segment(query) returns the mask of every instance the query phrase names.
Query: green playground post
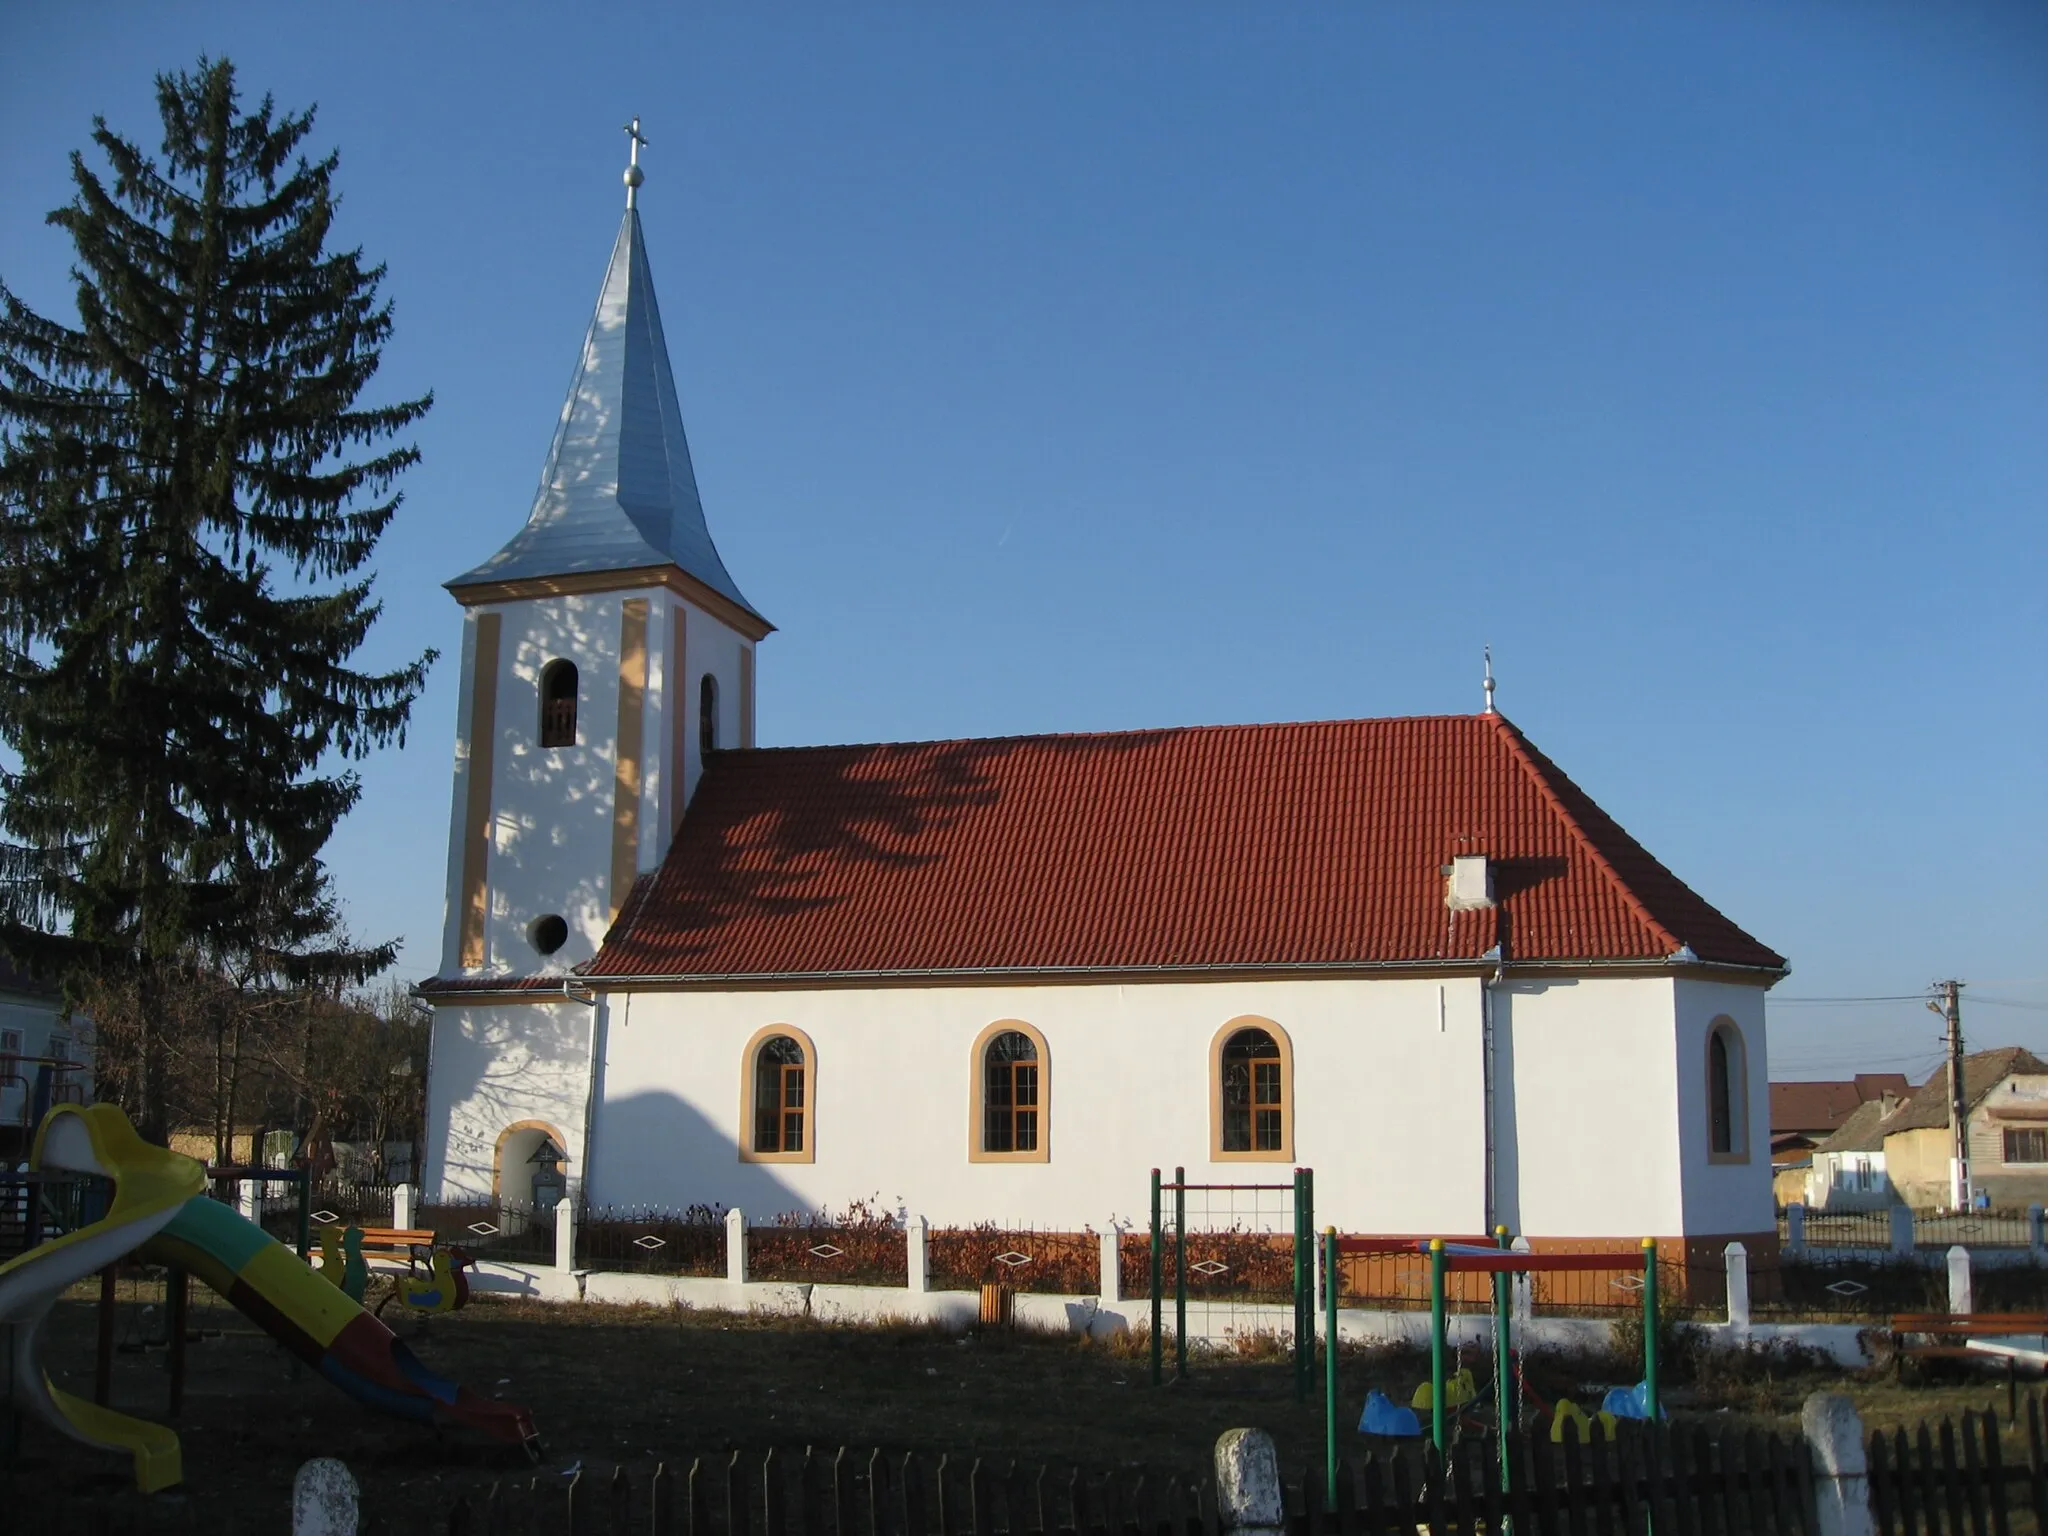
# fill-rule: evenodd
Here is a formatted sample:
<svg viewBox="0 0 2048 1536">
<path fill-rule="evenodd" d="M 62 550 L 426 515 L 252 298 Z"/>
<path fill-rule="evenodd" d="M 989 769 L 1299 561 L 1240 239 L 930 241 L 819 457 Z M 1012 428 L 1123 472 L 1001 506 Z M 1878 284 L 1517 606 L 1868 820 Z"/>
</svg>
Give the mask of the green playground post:
<svg viewBox="0 0 2048 1536">
<path fill-rule="evenodd" d="M 1441 1455 L 1447 1447 L 1446 1383 L 1444 1354 L 1446 1325 L 1446 1296 L 1445 1291 L 1446 1257 L 1444 1241 L 1433 1237 L 1430 1242 L 1431 1288 L 1431 1332 L 1432 1434 L 1434 1444 Z"/>
<path fill-rule="evenodd" d="M 1510 1297 L 1511 1279 L 1508 1271 L 1496 1270 L 1493 1275 L 1493 1300 L 1495 1316 L 1495 1373 L 1500 1487 L 1507 1491 L 1510 1464 L 1507 1447 L 1512 1401 L 1510 1378 L 1512 1370 Z M 1497 1244 L 1503 1251 L 1512 1246 L 1506 1225 L 1497 1225 L 1494 1233 Z"/>
<path fill-rule="evenodd" d="M 1334 1225 L 1325 1228 L 1323 1248 L 1323 1280 L 1325 1300 L 1325 1375 L 1326 1509 L 1336 1510 L 1338 1495 L 1337 1451 L 1339 1386 L 1338 1381 L 1338 1238 Z"/>
<path fill-rule="evenodd" d="M 1306 1402 L 1310 1394 L 1315 1358 L 1314 1347 L 1316 1308 L 1315 1279 L 1318 1261 L 1318 1242 L 1313 1216 L 1313 1171 L 1297 1167 L 1294 1184 L 1294 1310 L 1295 1380 L 1297 1401 Z"/>
<path fill-rule="evenodd" d="M 1150 1247 L 1151 1351 L 1151 1382 L 1156 1387 L 1162 1383 L 1162 1294 L 1163 1274 L 1161 1218 L 1161 1171 L 1156 1167 L 1151 1170 L 1150 1183 L 1151 1243 Z"/>
<path fill-rule="evenodd" d="M 1658 1358 L 1657 1346 L 1658 1326 L 1657 1259 L 1655 1238 L 1647 1237 L 1642 1240 L 1644 1270 L 1642 1287 L 1643 1305 L 1645 1409 L 1648 1420 L 1654 1424 L 1659 1417 Z"/>
<path fill-rule="evenodd" d="M 1175 1302 L 1176 1336 L 1176 1380 L 1185 1381 L 1187 1377 L 1186 1301 L 1187 1291 L 1187 1246 L 1185 1228 L 1186 1189 L 1184 1168 L 1176 1166 L 1174 1188 L 1176 1297 Z"/>
</svg>

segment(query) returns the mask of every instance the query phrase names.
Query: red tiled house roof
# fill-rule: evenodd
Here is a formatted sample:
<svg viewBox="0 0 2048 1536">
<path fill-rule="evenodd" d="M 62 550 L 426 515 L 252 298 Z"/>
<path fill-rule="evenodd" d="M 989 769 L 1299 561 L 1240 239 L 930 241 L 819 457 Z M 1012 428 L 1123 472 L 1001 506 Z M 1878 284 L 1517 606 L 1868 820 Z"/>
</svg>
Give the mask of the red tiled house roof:
<svg viewBox="0 0 2048 1536">
<path fill-rule="evenodd" d="M 590 980 L 844 977 L 987 972 L 1170 971 L 1475 963 L 1504 938 L 1513 960 L 1588 963 L 1697 961 L 1779 971 L 1784 960 L 1733 924 L 1665 869 L 1502 717 L 1484 715 L 720 752 L 703 777 L 662 868 L 637 882 L 598 955 L 579 969 Z M 1494 859 L 1498 909 L 1447 911 L 1443 867 L 1461 853 Z"/>
</svg>

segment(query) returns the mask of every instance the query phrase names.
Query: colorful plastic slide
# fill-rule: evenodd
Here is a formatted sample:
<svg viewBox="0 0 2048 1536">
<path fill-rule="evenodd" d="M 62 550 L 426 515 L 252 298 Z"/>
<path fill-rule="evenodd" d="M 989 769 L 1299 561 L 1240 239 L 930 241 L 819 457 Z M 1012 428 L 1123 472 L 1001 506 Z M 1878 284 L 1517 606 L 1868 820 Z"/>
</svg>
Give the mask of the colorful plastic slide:
<svg viewBox="0 0 2048 1536">
<path fill-rule="evenodd" d="M 205 1172 L 195 1160 L 142 1142 L 122 1112 L 112 1105 L 54 1107 L 38 1131 L 31 1166 L 99 1174 L 114 1180 L 114 1198 L 104 1219 L 39 1246 L 0 1267 L 0 1324 L 14 1329 L 16 1399 L 61 1431 L 86 1443 L 131 1454 L 138 1486 L 147 1493 L 181 1481 L 180 1448 L 174 1431 L 87 1402 L 54 1386 L 40 1367 L 36 1347 L 37 1327 L 68 1287 L 133 1251 L 149 1262 L 173 1264 L 196 1276 L 336 1386 L 370 1406 L 414 1421 L 464 1425 L 506 1442 L 535 1448 L 538 1439 L 527 1410 L 489 1399 L 434 1375 L 383 1324 L 254 1225 L 204 1193 Z"/>
</svg>

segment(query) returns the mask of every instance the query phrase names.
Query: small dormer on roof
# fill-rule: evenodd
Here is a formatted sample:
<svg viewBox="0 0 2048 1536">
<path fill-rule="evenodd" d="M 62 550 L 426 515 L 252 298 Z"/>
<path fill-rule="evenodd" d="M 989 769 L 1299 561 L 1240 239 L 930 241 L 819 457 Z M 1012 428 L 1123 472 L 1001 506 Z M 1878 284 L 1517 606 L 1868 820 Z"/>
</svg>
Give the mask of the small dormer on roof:
<svg viewBox="0 0 2048 1536">
<path fill-rule="evenodd" d="M 527 523 L 492 557 L 445 585 L 457 594 L 482 586 L 674 567 L 753 617 L 764 632 L 772 626 L 749 604 L 727 571 L 709 534 L 683 424 L 634 194 L 641 181 L 636 118 L 627 207 Z"/>
</svg>

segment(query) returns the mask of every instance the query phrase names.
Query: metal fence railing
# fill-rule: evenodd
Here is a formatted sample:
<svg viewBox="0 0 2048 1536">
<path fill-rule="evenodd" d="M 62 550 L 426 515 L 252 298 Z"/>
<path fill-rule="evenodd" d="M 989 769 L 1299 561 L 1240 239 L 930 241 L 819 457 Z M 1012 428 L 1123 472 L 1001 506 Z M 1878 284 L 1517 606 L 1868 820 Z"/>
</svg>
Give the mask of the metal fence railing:
<svg viewBox="0 0 2048 1536">
<path fill-rule="evenodd" d="M 1045 1231 L 983 1223 L 967 1228 L 935 1228 L 927 1237 L 928 1285 L 937 1290 L 974 1290 L 986 1283 L 999 1282 L 1021 1292 L 1079 1295 L 1095 1294 L 1100 1286 L 1101 1240 L 1095 1232 Z"/>
<path fill-rule="evenodd" d="M 722 1208 L 695 1204 L 685 1209 L 592 1207 L 578 1218 L 576 1249 L 578 1266 L 587 1270 L 722 1278 L 727 1272 L 727 1226 Z"/>
<path fill-rule="evenodd" d="M 480 1197 L 423 1204 L 415 1215 L 415 1226 L 434 1231 L 437 1245 L 461 1248 L 474 1259 L 550 1265 L 555 1261 L 555 1212 L 551 1209 L 537 1209 L 529 1202 Z"/>
<path fill-rule="evenodd" d="M 834 1283 L 900 1287 L 908 1284 L 907 1232 L 894 1218 L 857 1204 L 837 1221 L 824 1212 L 797 1218 L 779 1218 L 773 1225 L 751 1226 L 746 1231 L 748 1274 L 752 1279 L 805 1283 Z"/>
<path fill-rule="evenodd" d="M 1879 1207 L 1854 1210 L 1803 1210 L 1796 1229 L 1790 1210 L 1779 1209 L 1776 1224 L 1781 1244 L 1818 1248 L 1846 1248 L 1877 1251 L 1895 1247 L 1894 1213 L 1903 1207 Z M 1914 1247 L 1945 1249 L 1956 1244 L 1971 1248 L 2027 1248 L 2032 1240 L 2032 1223 L 2027 1211 L 1969 1211 L 1949 1213 L 1917 1210 L 1910 1213 Z"/>
</svg>

